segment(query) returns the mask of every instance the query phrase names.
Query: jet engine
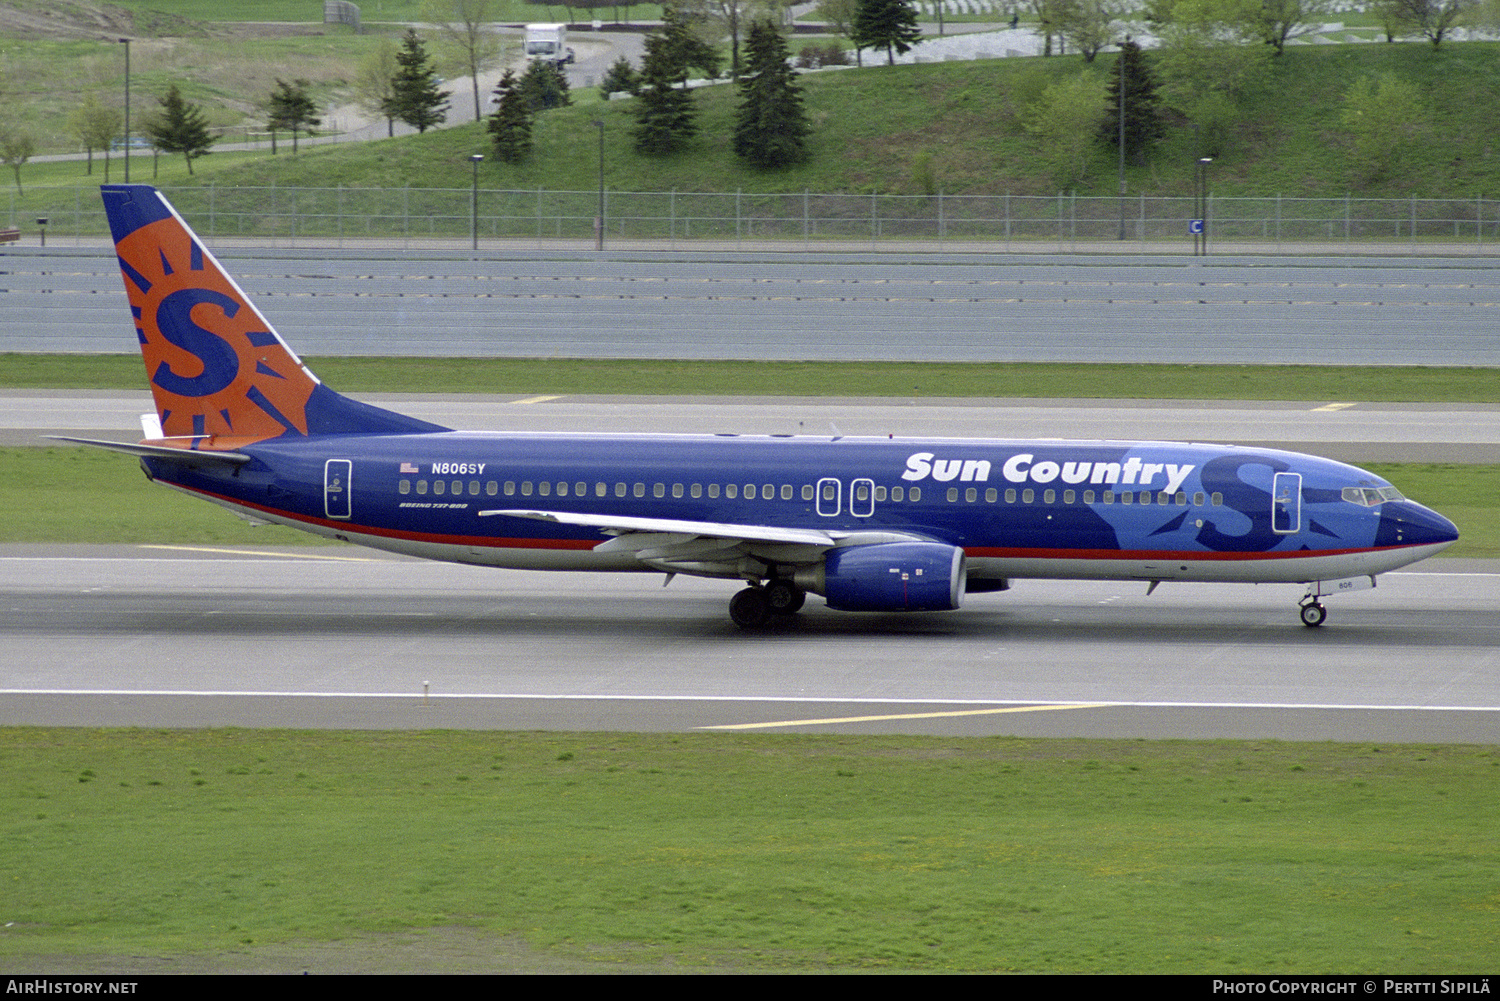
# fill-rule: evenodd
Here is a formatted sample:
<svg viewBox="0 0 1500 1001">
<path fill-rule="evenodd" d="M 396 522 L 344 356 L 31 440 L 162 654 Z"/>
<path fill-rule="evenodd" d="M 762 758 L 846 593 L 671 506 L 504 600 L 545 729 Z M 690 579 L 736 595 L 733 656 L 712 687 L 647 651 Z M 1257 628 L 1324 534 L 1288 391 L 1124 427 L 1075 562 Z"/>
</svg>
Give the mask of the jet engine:
<svg viewBox="0 0 1500 1001">
<path fill-rule="evenodd" d="M 852 611 L 924 611 L 957 609 L 961 605 L 965 590 L 965 561 L 963 549 L 939 542 L 894 542 L 833 549 L 821 565 L 797 569 L 793 582 L 807 591 L 823 595 L 832 609 Z"/>
</svg>

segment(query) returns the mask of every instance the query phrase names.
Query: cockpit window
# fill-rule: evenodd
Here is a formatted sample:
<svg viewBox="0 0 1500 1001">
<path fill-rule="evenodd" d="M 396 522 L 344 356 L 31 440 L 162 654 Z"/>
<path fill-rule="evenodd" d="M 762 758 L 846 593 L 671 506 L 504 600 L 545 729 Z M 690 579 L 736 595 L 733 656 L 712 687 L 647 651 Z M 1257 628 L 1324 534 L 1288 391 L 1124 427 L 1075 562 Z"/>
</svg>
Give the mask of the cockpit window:
<svg viewBox="0 0 1500 1001">
<path fill-rule="evenodd" d="M 1341 494 L 1343 500 L 1361 506 L 1372 507 L 1387 501 L 1401 501 L 1406 498 L 1394 487 L 1388 486 L 1383 488 L 1363 487 L 1344 487 Z"/>
</svg>

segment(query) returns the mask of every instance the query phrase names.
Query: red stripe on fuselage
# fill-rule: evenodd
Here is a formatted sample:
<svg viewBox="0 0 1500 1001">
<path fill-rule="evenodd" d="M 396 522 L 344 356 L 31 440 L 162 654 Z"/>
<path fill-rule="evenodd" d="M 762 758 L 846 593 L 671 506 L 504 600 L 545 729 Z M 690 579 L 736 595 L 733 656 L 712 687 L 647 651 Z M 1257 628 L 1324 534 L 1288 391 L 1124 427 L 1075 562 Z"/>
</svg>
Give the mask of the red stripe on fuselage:
<svg viewBox="0 0 1500 1001">
<path fill-rule="evenodd" d="M 1064 549 L 988 547 L 964 547 L 966 557 L 1000 559 L 1054 559 L 1147 561 L 1220 562 L 1287 560 L 1342 556 L 1364 553 L 1398 551 L 1416 546 L 1388 546 L 1282 552 L 1217 552 L 1138 550 Z M 603 540 L 569 539 L 509 538 L 442 534 L 381 528 L 357 522 L 310 517 L 175 483 L 181 489 L 232 504 L 296 521 L 335 530 L 346 529 L 364 534 L 401 540 L 503 549 L 591 550 Z"/>
<path fill-rule="evenodd" d="M 1284 560 L 1350 555 L 1362 553 L 1391 551 L 1416 547 L 1412 546 L 1391 546 L 1317 550 L 1299 550 L 1287 552 L 1227 552 L 1193 551 L 1011 548 L 995 547 L 965 547 L 965 554 L 972 558 L 1008 558 L 1012 559 L 1063 558 L 1086 560 L 1135 560 L 1199 562 Z"/>
<path fill-rule="evenodd" d="M 229 504 L 307 524 L 366 535 L 411 541 L 491 548 L 590 550 L 604 540 L 572 539 L 522 539 L 440 534 L 381 528 L 350 520 L 339 520 L 311 517 L 200 489 L 173 483 L 180 489 Z"/>
</svg>

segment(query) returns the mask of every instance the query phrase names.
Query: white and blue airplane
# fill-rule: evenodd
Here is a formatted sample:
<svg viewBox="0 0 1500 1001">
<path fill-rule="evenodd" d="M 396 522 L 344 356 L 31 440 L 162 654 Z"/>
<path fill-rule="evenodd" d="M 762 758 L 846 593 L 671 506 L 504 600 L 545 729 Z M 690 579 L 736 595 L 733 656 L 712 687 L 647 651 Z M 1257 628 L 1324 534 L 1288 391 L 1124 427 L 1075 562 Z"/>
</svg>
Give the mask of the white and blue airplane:
<svg viewBox="0 0 1500 1001">
<path fill-rule="evenodd" d="M 1201 582 L 1305 582 L 1299 617 L 1309 627 L 1325 622 L 1324 595 L 1374 587 L 1376 576 L 1436 554 L 1458 539 L 1455 525 L 1370 472 L 1327 459 L 1272 449 L 1158 442 L 617 434 L 481 433 L 458 431 L 351 400 L 328 388 L 306 367 L 161 194 L 146 185 L 110 185 L 102 193 L 155 403 L 139 445 L 71 439 L 136 455 L 149 478 L 220 505 L 255 523 L 273 523 L 392 552 L 459 563 L 506 568 L 687 574 L 742 582 L 729 604 L 733 622 L 749 629 L 798 610 L 810 592 L 839 610 L 884 612 L 957 609 L 968 594 L 1005 590 L 1017 578 L 1124 580 Z"/>
</svg>

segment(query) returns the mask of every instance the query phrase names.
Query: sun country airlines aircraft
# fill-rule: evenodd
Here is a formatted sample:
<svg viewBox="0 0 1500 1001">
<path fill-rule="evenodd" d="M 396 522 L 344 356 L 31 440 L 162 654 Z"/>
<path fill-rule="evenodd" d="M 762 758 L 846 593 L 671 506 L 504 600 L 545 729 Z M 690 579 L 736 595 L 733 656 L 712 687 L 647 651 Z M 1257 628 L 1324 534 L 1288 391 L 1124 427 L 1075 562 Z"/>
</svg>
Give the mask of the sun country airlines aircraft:
<svg viewBox="0 0 1500 1001">
<path fill-rule="evenodd" d="M 445 561 L 509 568 L 679 573 L 744 582 L 729 604 L 732 619 L 746 628 L 799 609 L 810 591 L 834 609 L 883 612 L 956 609 L 967 594 L 1005 590 L 1015 577 L 1160 581 L 1308 583 L 1299 614 L 1309 627 L 1323 624 L 1323 595 L 1372 587 L 1377 575 L 1436 554 L 1458 538 L 1454 525 L 1371 473 L 1335 461 L 1269 449 L 1154 442 L 676 435 L 474 433 L 453 430 L 354 401 L 326 387 L 307 369 L 163 197 L 148 185 L 101 189 L 157 411 L 142 418 L 148 436 L 139 444 L 88 442 L 137 456 L 149 478 L 221 505 L 255 523 L 274 523 L 390 551 Z"/>
</svg>

